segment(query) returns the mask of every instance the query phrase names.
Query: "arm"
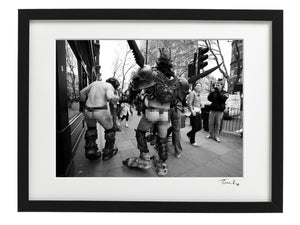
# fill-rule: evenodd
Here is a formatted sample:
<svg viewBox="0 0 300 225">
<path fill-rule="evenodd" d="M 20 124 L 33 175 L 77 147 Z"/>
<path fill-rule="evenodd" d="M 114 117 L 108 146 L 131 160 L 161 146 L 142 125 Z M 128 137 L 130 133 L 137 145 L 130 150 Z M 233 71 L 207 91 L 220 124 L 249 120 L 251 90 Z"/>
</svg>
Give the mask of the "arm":
<svg viewBox="0 0 300 225">
<path fill-rule="evenodd" d="M 210 92 L 210 94 L 208 96 L 208 100 L 211 102 L 213 102 L 214 98 L 214 92 Z"/>
<path fill-rule="evenodd" d="M 188 97 L 188 107 L 191 112 L 194 117 L 195 115 L 195 113 L 193 107 L 194 96 L 194 92 L 191 92 Z"/>
<path fill-rule="evenodd" d="M 85 102 L 87 98 L 87 96 L 90 90 L 92 84 L 89 85 L 80 91 L 80 100 L 81 102 Z"/>
<path fill-rule="evenodd" d="M 228 93 L 224 92 L 220 92 L 218 97 L 220 101 L 225 102 L 226 102 L 227 98 L 229 97 Z"/>
<path fill-rule="evenodd" d="M 112 85 L 110 84 L 108 84 L 106 92 L 106 97 L 108 100 L 115 101 L 119 101 L 119 96 L 115 95 L 114 93 L 114 89 Z"/>
</svg>

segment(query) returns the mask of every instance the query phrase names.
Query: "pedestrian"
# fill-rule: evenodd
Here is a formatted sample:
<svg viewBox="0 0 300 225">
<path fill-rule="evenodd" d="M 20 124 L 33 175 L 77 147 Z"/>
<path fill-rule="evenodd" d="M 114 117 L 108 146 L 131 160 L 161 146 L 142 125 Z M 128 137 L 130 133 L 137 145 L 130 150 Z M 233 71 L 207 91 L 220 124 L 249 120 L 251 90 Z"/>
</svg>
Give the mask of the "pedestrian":
<svg viewBox="0 0 300 225">
<path fill-rule="evenodd" d="M 93 82 L 89 85 L 80 91 L 80 101 L 85 102 L 84 113 L 84 119 L 87 126 L 87 129 L 85 133 L 85 157 L 91 160 L 96 160 L 100 158 L 103 152 L 103 160 L 107 160 L 111 158 L 116 154 L 118 150 L 115 146 L 115 130 L 113 124 L 112 117 L 108 110 L 107 103 L 109 101 L 117 102 L 119 100 L 119 96 L 115 95 L 115 90 L 119 87 L 119 83 L 115 78 L 110 78 L 105 82 L 101 81 L 97 81 Z M 98 149 L 96 141 L 98 137 L 96 126 L 98 122 L 105 130 L 105 146 L 102 152 Z"/>
<path fill-rule="evenodd" d="M 211 103 L 210 111 L 209 116 L 209 133 L 207 137 L 205 138 L 211 138 L 217 141 L 218 142 L 220 142 L 219 134 L 224 111 L 225 107 L 225 103 L 228 97 L 228 93 L 227 93 L 223 90 L 224 86 L 224 82 L 223 79 L 219 79 L 217 82 L 213 83 L 210 93 L 208 96 L 208 99 Z"/>
<path fill-rule="evenodd" d="M 121 102 L 120 108 L 121 106 L 120 119 L 121 123 L 124 119 L 126 119 L 125 126 L 127 129 L 128 127 L 129 116 L 131 115 L 131 107 L 129 103 L 123 102 L 122 104 Z"/>
<path fill-rule="evenodd" d="M 139 93 L 136 98 L 135 100 L 135 104 L 137 112 L 137 115 L 140 116 L 141 116 L 141 115 L 143 111 L 143 94 L 141 93 Z"/>
<path fill-rule="evenodd" d="M 175 101 L 171 103 L 170 114 L 171 127 L 168 128 L 168 131 L 167 136 L 169 136 L 172 132 L 172 144 L 174 145 L 175 157 L 180 159 L 182 151 L 181 140 L 181 135 L 180 131 L 181 127 L 181 120 L 183 108 L 183 103 L 185 100 L 189 89 L 189 85 L 188 81 L 184 78 L 179 78 L 176 83 L 175 85 L 176 85 L 177 92 Z"/>
<path fill-rule="evenodd" d="M 195 134 L 202 129 L 201 112 L 202 103 L 201 105 L 201 99 L 200 95 L 202 86 L 201 83 L 196 83 L 195 87 L 189 95 L 188 98 L 188 106 L 191 113 L 190 118 L 191 125 L 192 127 L 191 131 L 188 132 L 187 135 L 189 139 L 191 144 L 194 146 L 199 146 L 199 144 L 195 142 Z"/>
</svg>

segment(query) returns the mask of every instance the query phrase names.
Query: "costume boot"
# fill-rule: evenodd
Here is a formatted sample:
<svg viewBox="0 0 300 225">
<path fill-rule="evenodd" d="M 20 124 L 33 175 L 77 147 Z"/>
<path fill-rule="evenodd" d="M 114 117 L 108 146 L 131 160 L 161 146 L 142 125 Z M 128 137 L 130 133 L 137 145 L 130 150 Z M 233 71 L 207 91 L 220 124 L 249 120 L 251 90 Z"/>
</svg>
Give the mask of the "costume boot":
<svg viewBox="0 0 300 225">
<path fill-rule="evenodd" d="M 103 150 L 103 161 L 111 159 L 116 153 L 117 153 L 118 149 L 114 144 L 115 144 L 115 131 L 113 127 L 112 129 L 106 130 L 105 131 L 105 146 Z"/>
<path fill-rule="evenodd" d="M 98 148 L 96 143 L 97 137 L 97 129 L 93 127 L 94 128 L 88 128 L 88 129 L 85 134 L 85 157 L 91 160 L 96 160 L 100 158 L 101 157 L 101 153 Z"/>
<path fill-rule="evenodd" d="M 151 168 L 150 158 L 150 154 L 147 146 L 147 142 L 146 138 L 145 133 L 144 131 L 136 130 L 136 134 L 137 146 L 140 151 L 140 155 L 139 157 L 135 157 L 127 158 L 127 159 L 123 161 L 123 164 L 128 166 L 129 167 L 134 167 L 143 169 L 147 169 Z"/>
<path fill-rule="evenodd" d="M 166 161 L 168 158 L 168 148 L 167 144 L 168 140 L 167 138 L 162 138 L 158 137 L 157 143 L 159 158 L 159 160 L 156 160 L 155 163 L 156 170 L 158 175 L 160 176 L 164 176 L 168 175 L 168 169 Z"/>
</svg>

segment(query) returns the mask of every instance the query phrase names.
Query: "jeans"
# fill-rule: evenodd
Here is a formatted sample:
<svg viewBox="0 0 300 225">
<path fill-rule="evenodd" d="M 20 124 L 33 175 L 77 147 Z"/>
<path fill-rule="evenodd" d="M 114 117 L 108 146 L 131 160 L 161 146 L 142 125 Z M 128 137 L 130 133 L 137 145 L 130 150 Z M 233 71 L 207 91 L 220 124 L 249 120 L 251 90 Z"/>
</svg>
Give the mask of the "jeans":
<svg viewBox="0 0 300 225">
<path fill-rule="evenodd" d="M 172 142 L 174 146 L 174 149 L 176 154 L 180 154 L 182 152 L 181 139 L 180 128 L 181 130 L 181 112 L 178 108 L 176 111 L 176 108 L 171 108 L 170 111 L 170 118 L 172 126 L 170 130 L 171 133 L 172 131 Z"/>
<path fill-rule="evenodd" d="M 223 112 L 215 111 L 210 111 L 209 116 L 209 132 L 210 134 L 213 138 L 218 137 L 220 129 L 221 123 L 223 116 Z"/>
<path fill-rule="evenodd" d="M 194 115 L 193 117 L 191 114 L 190 119 L 192 127 L 192 130 L 191 131 L 187 133 L 187 135 L 190 139 L 190 143 L 192 144 L 195 143 L 195 136 L 196 132 L 197 132 L 202 129 L 201 113 L 200 115 L 200 113 L 196 113 L 195 117 Z"/>
</svg>

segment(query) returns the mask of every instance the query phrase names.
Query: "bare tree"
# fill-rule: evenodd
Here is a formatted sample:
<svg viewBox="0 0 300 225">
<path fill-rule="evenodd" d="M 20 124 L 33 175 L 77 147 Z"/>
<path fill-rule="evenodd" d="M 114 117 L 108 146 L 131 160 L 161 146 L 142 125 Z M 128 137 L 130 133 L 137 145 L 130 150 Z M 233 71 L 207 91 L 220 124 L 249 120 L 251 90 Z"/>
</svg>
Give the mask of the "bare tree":
<svg viewBox="0 0 300 225">
<path fill-rule="evenodd" d="M 131 50 L 127 50 L 125 54 L 125 55 L 122 66 L 122 83 L 121 88 L 123 91 L 124 87 L 126 76 L 130 70 L 134 67 L 135 67 L 136 64 L 131 61 L 132 62 L 128 62 L 128 57 L 131 52 Z"/>
<path fill-rule="evenodd" d="M 114 78 L 118 79 L 119 77 L 119 73 L 118 73 L 120 69 L 122 64 L 120 59 L 119 58 L 115 58 L 113 65 L 113 78 Z"/>
<path fill-rule="evenodd" d="M 205 40 L 204 42 L 206 47 L 208 47 L 213 59 L 215 60 L 218 66 L 221 65 L 219 68 L 219 70 L 222 74 L 225 79 L 227 79 L 226 80 L 228 84 L 229 79 L 229 75 L 224 59 L 224 57 L 221 50 L 220 44 L 218 40 Z"/>
</svg>

